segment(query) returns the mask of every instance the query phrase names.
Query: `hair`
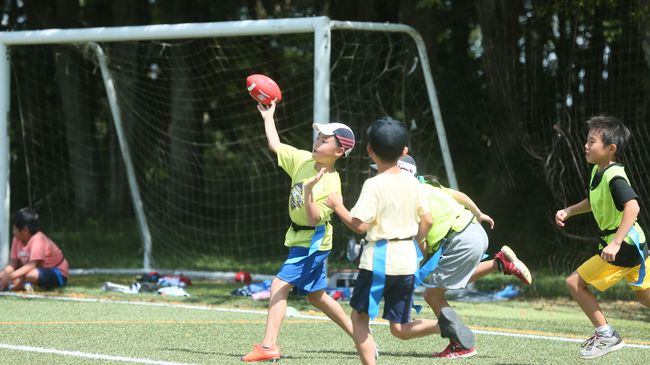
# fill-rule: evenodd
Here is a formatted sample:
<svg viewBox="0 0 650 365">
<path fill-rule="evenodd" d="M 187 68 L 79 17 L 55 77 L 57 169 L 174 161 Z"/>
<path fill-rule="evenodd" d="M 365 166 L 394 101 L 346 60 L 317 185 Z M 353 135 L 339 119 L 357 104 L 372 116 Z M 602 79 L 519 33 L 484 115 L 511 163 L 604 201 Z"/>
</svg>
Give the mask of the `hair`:
<svg viewBox="0 0 650 365">
<path fill-rule="evenodd" d="M 424 178 L 425 183 L 426 183 L 439 188 L 443 186 L 442 185 L 439 181 L 438 177 L 434 175 L 425 175 L 421 176 Z"/>
<path fill-rule="evenodd" d="M 13 220 L 15 225 L 17 229 L 21 230 L 26 227 L 31 234 L 35 234 L 40 230 L 38 222 L 39 217 L 36 211 L 29 207 L 25 207 L 16 212 Z"/>
<path fill-rule="evenodd" d="M 402 123 L 390 117 L 383 117 L 374 121 L 367 130 L 368 141 L 377 157 L 386 162 L 396 162 L 402 154 L 404 149 L 408 144 L 408 132 Z M 382 129 L 387 129 L 390 128 L 390 131 L 381 132 Z"/>
<path fill-rule="evenodd" d="M 586 123 L 589 131 L 599 132 L 605 145 L 610 145 L 614 144 L 617 147 L 615 156 L 618 156 L 623 153 L 631 136 L 631 132 L 629 130 L 618 118 L 611 116 L 600 115 L 598 116 L 594 116 L 588 119 Z"/>
</svg>

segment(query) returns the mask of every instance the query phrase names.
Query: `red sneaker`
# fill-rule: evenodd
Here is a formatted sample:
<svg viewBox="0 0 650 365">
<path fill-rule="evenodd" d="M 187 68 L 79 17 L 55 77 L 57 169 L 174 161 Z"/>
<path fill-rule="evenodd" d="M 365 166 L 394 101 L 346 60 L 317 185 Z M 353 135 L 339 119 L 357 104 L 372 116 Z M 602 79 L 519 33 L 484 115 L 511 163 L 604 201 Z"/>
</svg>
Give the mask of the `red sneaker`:
<svg viewBox="0 0 650 365">
<path fill-rule="evenodd" d="M 471 357 L 477 355 L 477 350 L 473 347 L 469 349 L 465 349 L 455 342 L 451 341 L 447 347 L 441 352 L 433 354 L 433 357 L 446 358 L 464 358 Z"/>
<path fill-rule="evenodd" d="M 532 281 L 532 277 L 529 270 L 525 264 L 518 259 L 516 255 L 512 249 L 505 245 L 504 245 L 499 252 L 494 255 L 494 259 L 500 263 L 500 267 L 505 275 L 513 275 L 520 279 L 524 284 L 529 285 Z"/>
<path fill-rule="evenodd" d="M 281 356 L 278 345 L 275 345 L 268 349 L 264 347 L 260 344 L 255 344 L 253 350 L 241 358 L 241 361 L 248 362 L 273 361 L 280 359 Z"/>
</svg>

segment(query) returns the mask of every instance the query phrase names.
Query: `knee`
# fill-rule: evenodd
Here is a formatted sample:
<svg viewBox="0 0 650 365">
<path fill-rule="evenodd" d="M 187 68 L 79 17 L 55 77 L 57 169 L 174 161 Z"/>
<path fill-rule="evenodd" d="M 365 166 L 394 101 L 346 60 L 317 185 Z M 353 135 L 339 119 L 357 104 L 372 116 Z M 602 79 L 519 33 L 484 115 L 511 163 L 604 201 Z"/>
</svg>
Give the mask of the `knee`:
<svg viewBox="0 0 650 365">
<path fill-rule="evenodd" d="M 423 294 L 423 298 L 427 303 L 431 305 L 435 305 L 441 303 L 444 299 L 444 291 L 443 291 L 436 289 L 426 289 Z"/>
<path fill-rule="evenodd" d="M 392 335 L 397 338 L 402 340 L 406 340 L 409 339 L 408 335 L 400 324 L 391 324 L 390 329 Z"/>
<path fill-rule="evenodd" d="M 571 292 L 577 292 L 580 288 L 580 283 L 579 276 L 575 273 L 574 273 L 567 278 L 565 282 L 567 289 Z"/>
<path fill-rule="evenodd" d="M 637 293 L 637 298 L 640 304 L 644 305 L 646 307 L 650 308 L 650 289 L 648 290 L 644 290 L 642 294 L 641 293 Z"/>
<path fill-rule="evenodd" d="M 317 306 L 317 305 L 320 301 L 320 296 L 315 293 L 309 293 L 306 297 L 309 303 L 313 306 Z"/>
</svg>

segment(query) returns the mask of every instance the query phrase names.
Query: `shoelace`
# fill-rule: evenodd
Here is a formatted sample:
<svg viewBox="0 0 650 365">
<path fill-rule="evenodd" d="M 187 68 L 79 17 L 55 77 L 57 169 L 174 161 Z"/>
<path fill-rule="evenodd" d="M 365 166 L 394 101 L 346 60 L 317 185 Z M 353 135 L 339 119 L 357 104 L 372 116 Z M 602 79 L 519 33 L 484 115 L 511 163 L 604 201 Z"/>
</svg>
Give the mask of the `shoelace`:
<svg viewBox="0 0 650 365">
<path fill-rule="evenodd" d="M 586 348 L 591 349 L 599 337 L 598 333 L 594 333 L 591 337 L 584 341 L 581 345 L 582 348 Z"/>
<path fill-rule="evenodd" d="M 443 352 L 443 354 L 449 354 L 459 351 L 457 350 L 461 350 L 461 347 L 457 344 L 453 342 L 450 342 L 450 343 L 447 347 Z"/>
</svg>

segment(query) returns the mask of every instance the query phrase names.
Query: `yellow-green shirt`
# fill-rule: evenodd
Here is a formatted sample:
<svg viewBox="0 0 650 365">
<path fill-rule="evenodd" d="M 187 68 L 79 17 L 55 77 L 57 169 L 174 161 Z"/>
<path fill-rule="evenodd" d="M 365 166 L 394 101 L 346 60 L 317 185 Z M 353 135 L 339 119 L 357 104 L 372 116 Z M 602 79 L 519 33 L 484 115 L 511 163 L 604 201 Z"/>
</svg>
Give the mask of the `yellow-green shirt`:
<svg viewBox="0 0 650 365">
<path fill-rule="evenodd" d="M 279 166 L 283 168 L 291 178 L 291 187 L 288 202 L 288 210 L 291 221 L 297 225 L 308 226 L 308 221 L 304 203 L 303 182 L 317 175 L 318 171 L 314 168 L 315 162 L 312 157 L 312 153 L 284 144 L 280 144 L 276 151 Z M 318 225 L 326 224 L 326 233 L 319 250 L 326 251 L 332 249 L 332 227 L 329 223 L 332 210 L 324 204 L 330 193 L 335 192 L 341 193 L 341 184 L 338 172 L 326 173 L 312 189 L 312 197 L 314 202 L 320 210 L 320 217 Z M 288 247 L 298 246 L 309 247 L 315 230 L 294 230 L 290 226 L 286 233 L 284 245 Z"/>
<path fill-rule="evenodd" d="M 619 226 L 622 220 L 623 215 L 623 211 L 617 208 L 610 188 L 610 184 L 614 179 L 623 178 L 629 185 L 629 180 L 625 172 L 624 167 L 620 164 L 612 164 L 605 169 L 602 173 L 601 179 L 596 184 L 595 181 L 598 171 L 598 166 L 594 165 L 591 175 L 590 184 L 589 199 L 591 210 L 600 230 L 605 231 L 615 231 L 601 237 L 605 243 L 610 242 Z M 633 226 L 639 235 L 640 243 L 645 242 L 645 235 L 643 230 L 636 221 Z M 623 241 L 629 244 L 633 244 L 633 238 L 628 234 Z"/>
<path fill-rule="evenodd" d="M 448 234 L 450 230 L 458 232 L 464 229 L 471 221 L 475 219 L 472 213 L 461 204 L 456 201 L 450 194 L 449 190 L 441 186 L 439 187 L 430 185 L 425 183 L 421 185 L 430 207 L 433 220 L 433 225 L 427 236 L 428 248 L 429 253 L 437 250 L 442 239 Z"/>
</svg>

